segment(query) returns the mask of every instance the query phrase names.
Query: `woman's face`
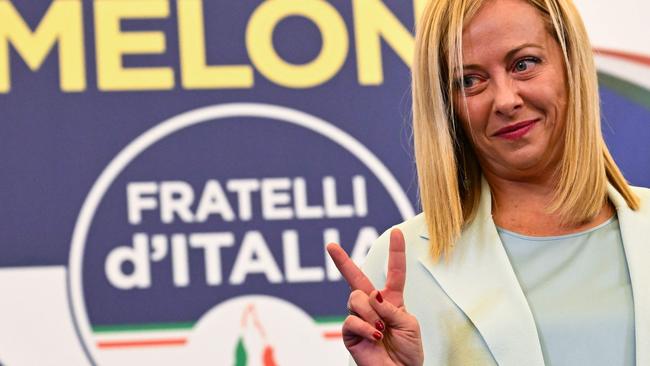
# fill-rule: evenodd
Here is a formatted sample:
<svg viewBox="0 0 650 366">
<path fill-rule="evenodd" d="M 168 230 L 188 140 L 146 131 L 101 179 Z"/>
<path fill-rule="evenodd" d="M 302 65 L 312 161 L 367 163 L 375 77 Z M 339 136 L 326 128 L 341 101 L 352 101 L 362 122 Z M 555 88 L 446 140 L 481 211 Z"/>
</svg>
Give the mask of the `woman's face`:
<svg viewBox="0 0 650 366">
<path fill-rule="evenodd" d="M 546 24 L 538 11 L 524 0 L 491 0 L 486 2 L 466 26 L 463 32 L 463 75 L 456 74 L 457 90 L 454 97 L 454 107 L 474 147 L 484 171 L 507 179 L 519 179 L 535 176 L 552 174 L 559 161 L 561 154 L 566 115 L 567 91 L 563 54 L 558 43 L 549 33 Z M 461 89 L 466 93 L 462 97 Z"/>
</svg>

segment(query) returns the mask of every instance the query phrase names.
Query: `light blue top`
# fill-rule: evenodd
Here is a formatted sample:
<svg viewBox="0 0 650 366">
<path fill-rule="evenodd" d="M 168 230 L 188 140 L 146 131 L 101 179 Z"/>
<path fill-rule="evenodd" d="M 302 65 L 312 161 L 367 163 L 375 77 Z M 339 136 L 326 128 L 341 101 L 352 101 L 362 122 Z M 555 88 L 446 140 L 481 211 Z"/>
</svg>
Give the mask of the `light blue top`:
<svg viewBox="0 0 650 366">
<path fill-rule="evenodd" d="M 552 237 L 533 237 L 521 235 L 499 228 L 497 230 L 531 309 L 537 328 L 546 365 L 635 365 L 635 337 L 633 301 L 630 278 L 617 218 L 613 217 L 601 225 L 579 233 Z"/>
</svg>

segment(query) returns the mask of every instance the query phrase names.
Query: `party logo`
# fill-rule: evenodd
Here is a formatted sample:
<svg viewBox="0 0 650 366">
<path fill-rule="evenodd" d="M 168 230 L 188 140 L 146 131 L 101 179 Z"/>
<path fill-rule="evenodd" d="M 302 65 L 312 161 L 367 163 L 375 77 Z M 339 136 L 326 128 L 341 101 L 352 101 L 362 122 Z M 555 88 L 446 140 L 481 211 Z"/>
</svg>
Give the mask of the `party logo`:
<svg viewBox="0 0 650 366">
<path fill-rule="evenodd" d="M 371 244 L 389 225 L 414 215 L 411 203 L 391 173 L 365 146 L 333 124 L 296 110 L 264 104 L 224 104 L 193 110 L 160 123 L 130 143 L 108 165 L 92 187 L 81 210 L 73 234 L 69 266 L 70 297 L 76 325 L 90 359 L 100 365 L 144 364 L 304 365 L 315 359 L 331 364 L 345 361 L 338 329 L 345 312 L 345 300 L 348 289 L 325 252 L 324 245 L 331 241 L 343 243 L 354 259 L 361 262 Z"/>
</svg>

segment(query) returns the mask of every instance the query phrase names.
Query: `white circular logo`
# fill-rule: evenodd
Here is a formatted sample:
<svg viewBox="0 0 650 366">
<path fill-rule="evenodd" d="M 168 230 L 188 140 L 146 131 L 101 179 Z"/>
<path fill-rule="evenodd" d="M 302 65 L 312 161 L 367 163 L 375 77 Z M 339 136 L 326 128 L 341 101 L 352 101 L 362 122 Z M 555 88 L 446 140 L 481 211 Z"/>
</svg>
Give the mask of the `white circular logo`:
<svg viewBox="0 0 650 366">
<path fill-rule="evenodd" d="M 315 323 L 308 318 L 318 313 L 321 305 L 307 298 L 315 294 L 300 293 L 306 288 L 319 292 L 318 281 L 341 281 L 331 263 L 311 267 L 301 262 L 296 226 L 322 219 L 367 219 L 370 211 L 382 211 L 368 204 L 376 189 L 369 194 L 367 178 L 375 180 L 402 219 L 414 216 L 413 207 L 398 182 L 380 160 L 356 139 L 328 122 L 300 111 L 273 105 L 238 103 L 211 106 L 187 112 L 164 121 L 135 139 L 112 160 L 94 184 L 82 207 L 73 232 L 69 265 L 69 283 L 72 311 L 83 343 L 93 361 L 100 364 L 123 364 L 126 360 L 147 363 L 174 364 L 173 360 L 201 359 L 198 343 L 209 342 L 218 331 L 228 335 L 219 349 L 232 357 L 245 348 L 245 354 L 268 360 L 296 360 L 304 356 L 298 349 L 292 356 L 285 353 L 283 336 L 276 333 L 285 317 L 287 322 L 303 329 L 287 331 L 303 335 L 305 340 L 314 335 L 328 334 L 327 330 L 312 331 Z M 354 174 L 350 177 L 349 204 L 341 204 L 343 194 L 337 198 L 336 178 L 329 171 L 323 174 L 320 206 L 308 201 L 309 181 L 297 172 L 290 177 L 260 177 L 223 181 L 207 179 L 201 189 L 193 190 L 192 185 L 177 178 L 166 180 L 144 179 L 148 165 L 133 173 L 132 166 L 137 159 L 173 136 L 181 136 L 184 144 L 172 146 L 174 153 L 195 148 L 190 138 L 183 134 L 191 127 L 221 125 L 238 118 L 267 122 L 304 131 L 333 143 L 359 162 L 370 175 Z M 132 246 L 123 237 L 107 244 L 106 236 L 92 235 L 93 225 L 102 210 L 111 212 L 103 222 L 102 232 L 112 232 L 114 221 L 121 221 L 132 230 Z M 264 159 L 273 154 L 265 153 L 255 157 L 255 141 L 243 139 L 234 143 L 253 152 L 248 158 L 250 175 L 265 174 Z M 270 249 L 262 229 L 248 229 L 258 212 L 264 227 L 281 226 L 282 247 Z M 126 203 L 118 209 L 106 196 L 125 173 L 139 178 L 125 184 Z M 172 313 L 179 309 L 186 310 L 202 300 L 201 314 L 174 320 Z M 245 205 L 242 193 L 245 189 L 260 191 L 261 203 Z M 239 198 L 239 209 L 229 208 L 224 192 L 232 188 Z M 367 243 L 377 231 L 364 226 L 359 231 L 357 243 Z M 193 266 L 192 250 L 202 253 L 201 267 L 205 271 L 198 276 Z M 239 155 L 210 157 L 237 168 Z M 107 311 L 126 319 L 116 326 L 106 326 Z M 139 319 L 134 314 L 160 314 L 139 325 L 128 319 Z M 268 343 L 255 326 L 256 322 L 268 323 Z M 233 324 L 216 329 L 212 320 L 230 318 Z M 155 233 L 147 233 L 146 220 L 157 219 Z M 227 264 L 220 262 L 226 249 L 233 250 L 232 258 Z M 248 230 L 241 233 L 222 231 L 229 225 Z M 271 296 L 250 296 L 272 288 L 278 291 Z M 103 244 L 100 260 L 88 261 L 89 255 L 97 252 Z M 336 238 L 336 230 L 325 228 L 323 237 Z M 178 231 L 200 224 L 200 230 L 185 234 Z M 178 160 L 174 171 L 167 175 L 183 170 L 186 160 Z M 365 254 L 366 244 L 358 244 L 357 257 Z M 206 296 L 199 301 L 190 301 L 198 291 Z M 310 163 L 313 159 L 307 156 L 291 157 Z M 268 309 L 275 309 L 283 316 L 275 318 Z M 331 306 L 339 306 L 340 299 L 329 299 Z M 295 306 L 295 296 L 308 303 Z M 220 217 L 217 225 L 210 221 L 211 215 Z M 260 279 L 244 288 L 250 278 Z M 243 344 L 231 343 L 241 335 Z M 205 231 L 218 225 L 220 231 Z M 275 253 L 281 253 L 281 260 L 274 259 Z M 190 157 L 198 159 L 199 154 L 195 152 Z M 304 312 L 304 306 L 311 306 L 311 310 Z M 241 324 L 241 316 L 249 320 Z M 130 295 L 121 300 L 123 293 Z"/>
</svg>

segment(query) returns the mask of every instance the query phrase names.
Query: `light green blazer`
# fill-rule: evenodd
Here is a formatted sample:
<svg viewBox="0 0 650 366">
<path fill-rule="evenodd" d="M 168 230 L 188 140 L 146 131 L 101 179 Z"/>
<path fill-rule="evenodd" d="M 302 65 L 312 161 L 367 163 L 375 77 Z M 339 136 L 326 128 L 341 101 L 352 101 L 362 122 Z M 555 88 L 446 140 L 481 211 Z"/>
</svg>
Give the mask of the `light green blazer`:
<svg viewBox="0 0 650 366">
<path fill-rule="evenodd" d="M 544 362 L 536 326 L 528 304 L 502 245 L 491 216 L 491 197 L 489 186 L 484 182 L 477 217 L 462 233 L 448 262 L 434 263 L 429 256 L 429 244 L 424 218 L 421 214 L 397 226 L 403 231 L 406 243 L 407 273 L 404 297 L 406 309 L 418 318 L 421 327 L 426 365 L 458 365 L 543 366 Z M 650 188 L 633 188 L 641 200 L 641 208 L 637 211 L 630 210 L 621 195 L 610 186 L 608 192 L 609 198 L 616 208 L 631 279 L 634 302 L 636 342 L 636 361 L 638 365 L 650 365 Z M 363 269 L 377 288 L 383 288 L 385 283 L 389 235 L 385 232 L 370 250 Z"/>
</svg>

